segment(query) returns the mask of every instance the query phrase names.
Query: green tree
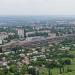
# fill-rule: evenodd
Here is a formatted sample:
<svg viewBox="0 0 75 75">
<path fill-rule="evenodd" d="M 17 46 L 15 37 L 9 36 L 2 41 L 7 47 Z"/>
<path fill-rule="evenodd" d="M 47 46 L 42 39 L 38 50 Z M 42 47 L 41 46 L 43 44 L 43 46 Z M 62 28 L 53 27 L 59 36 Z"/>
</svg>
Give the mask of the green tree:
<svg viewBox="0 0 75 75">
<path fill-rule="evenodd" d="M 23 74 L 25 74 L 27 70 L 27 66 L 26 65 L 22 65 L 21 70 L 20 68 L 20 73 Z"/>
</svg>

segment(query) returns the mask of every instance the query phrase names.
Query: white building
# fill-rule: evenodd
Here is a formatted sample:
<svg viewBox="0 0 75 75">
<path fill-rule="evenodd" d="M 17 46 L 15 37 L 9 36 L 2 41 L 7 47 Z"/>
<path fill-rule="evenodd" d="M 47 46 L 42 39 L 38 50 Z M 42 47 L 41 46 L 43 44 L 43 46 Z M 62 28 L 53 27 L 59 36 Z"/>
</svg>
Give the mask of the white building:
<svg viewBox="0 0 75 75">
<path fill-rule="evenodd" d="M 56 33 L 48 33 L 48 37 L 56 37 Z"/>
<path fill-rule="evenodd" d="M 2 45 L 2 40 L 0 40 L 0 45 Z"/>
<path fill-rule="evenodd" d="M 0 40 L 3 40 L 8 37 L 8 34 L 4 32 L 1 32 L 0 35 Z"/>
<path fill-rule="evenodd" d="M 18 29 L 18 34 L 20 38 L 23 38 L 24 36 L 24 29 Z"/>
</svg>

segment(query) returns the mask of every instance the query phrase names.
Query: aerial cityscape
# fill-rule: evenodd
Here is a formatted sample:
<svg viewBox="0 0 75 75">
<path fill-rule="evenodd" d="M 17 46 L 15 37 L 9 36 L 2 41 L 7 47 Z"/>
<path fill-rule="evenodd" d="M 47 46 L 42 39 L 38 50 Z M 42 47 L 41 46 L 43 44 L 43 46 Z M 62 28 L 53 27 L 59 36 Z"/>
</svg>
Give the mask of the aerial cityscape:
<svg viewBox="0 0 75 75">
<path fill-rule="evenodd" d="M 75 75 L 75 1 L 73 0 L 0 0 L 0 75 Z"/>
<path fill-rule="evenodd" d="M 51 18 L 49 15 L 49 17 L 43 16 L 32 16 L 25 18 L 27 17 L 19 16 L 13 16 L 15 17 L 9 16 L 5 16 L 7 17 L 0 17 L 0 75 L 55 75 L 62 74 L 66 75 L 70 72 L 72 72 L 73 74 L 74 70 L 73 67 L 75 67 L 75 54 L 74 56 L 75 50 L 75 18 L 73 17 L 55 17 Z"/>
</svg>

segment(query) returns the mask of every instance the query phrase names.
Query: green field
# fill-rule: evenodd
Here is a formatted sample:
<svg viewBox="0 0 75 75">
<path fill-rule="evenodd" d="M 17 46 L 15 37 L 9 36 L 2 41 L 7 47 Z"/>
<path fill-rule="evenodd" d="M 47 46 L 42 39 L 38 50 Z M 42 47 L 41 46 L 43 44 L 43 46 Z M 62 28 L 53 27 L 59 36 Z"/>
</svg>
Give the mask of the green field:
<svg viewBox="0 0 75 75">
<path fill-rule="evenodd" d="M 64 68 L 65 69 L 65 72 L 61 74 L 59 73 L 60 71 L 59 68 L 53 68 L 53 69 L 51 69 L 51 73 L 52 73 L 52 75 L 75 75 L 75 58 L 73 58 L 71 59 L 72 60 L 72 64 L 71 65 L 67 65 Z M 48 69 L 47 68 L 40 68 L 40 75 L 48 75 Z M 67 72 L 67 67 L 69 67 L 70 69 L 72 69 L 72 72 Z M 71 55 L 72 54 L 75 55 L 75 51 L 69 51 Z M 65 57 L 64 59 L 66 59 Z M 70 59 L 70 58 L 69 59 Z"/>
</svg>

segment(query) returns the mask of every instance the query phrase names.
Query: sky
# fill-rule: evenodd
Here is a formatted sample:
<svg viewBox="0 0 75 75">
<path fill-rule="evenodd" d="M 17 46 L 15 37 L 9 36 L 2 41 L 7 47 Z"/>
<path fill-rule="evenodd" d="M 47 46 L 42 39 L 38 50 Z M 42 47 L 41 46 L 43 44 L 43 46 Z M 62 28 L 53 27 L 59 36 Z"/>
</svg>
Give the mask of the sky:
<svg viewBox="0 0 75 75">
<path fill-rule="evenodd" d="M 0 15 L 75 15 L 75 0 L 0 0 Z"/>
</svg>

